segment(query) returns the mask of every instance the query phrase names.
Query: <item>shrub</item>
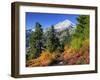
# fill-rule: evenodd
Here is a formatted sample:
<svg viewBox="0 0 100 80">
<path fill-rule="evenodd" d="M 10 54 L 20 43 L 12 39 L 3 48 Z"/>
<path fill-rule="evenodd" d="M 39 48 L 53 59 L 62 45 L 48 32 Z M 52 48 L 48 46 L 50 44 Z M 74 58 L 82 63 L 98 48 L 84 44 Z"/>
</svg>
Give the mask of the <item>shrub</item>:
<svg viewBox="0 0 100 80">
<path fill-rule="evenodd" d="M 89 60 L 90 62 L 89 57 L 89 40 L 87 39 L 83 41 L 82 46 L 78 51 L 77 55 L 74 55 L 74 58 L 76 58 L 75 61 L 76 59 L 75 64 L 89 64 Z"/>
<path fill-rule="evenodd" d="M 46 66 L 50 65 L 53 61 L 53 58 L 52 53 L 51 53 L 47 51 L 42 51 L 42 52 L 39 58 L 38 58 L 40 62 L 40 66 Z"/>
<path fill-rule="evenodd" d="M 74 38 L 71 42 L 71 47 L 78 50 L 82 45 L 83 40 L 80 38 Z"/>
<path fill-rule="evenodd" d="M 27 61 L 35 58 L 34 54 L 30 53 L 27 53 L 26 55 L 26 59 Z"/>
<path fill-rule="evenodd" d="M 54 54 L 47 51 L 42 51 L 41 55 L 37 58 L 32 60 L 27 61 L 27 66 L 31 67 L 40 66 L 46 66 L 51 65 L 54 60 L 55 56 L 54 58 Z"/>
<path fill-rule="evenodd" d="M 82 46 L 84 49 L 89 50 L 89 46 L 90 42 L 89 44 L 89 39 L 87 39 L 83 41 Z"/>
<path fill-rule="evenodd" d="M 77 52 L 78 51 L 73 48 L 67 48 L 65 45 L 65 50 L 63 54 L 64 61 L 66 62 L 74 56 Z"/>
</svg>

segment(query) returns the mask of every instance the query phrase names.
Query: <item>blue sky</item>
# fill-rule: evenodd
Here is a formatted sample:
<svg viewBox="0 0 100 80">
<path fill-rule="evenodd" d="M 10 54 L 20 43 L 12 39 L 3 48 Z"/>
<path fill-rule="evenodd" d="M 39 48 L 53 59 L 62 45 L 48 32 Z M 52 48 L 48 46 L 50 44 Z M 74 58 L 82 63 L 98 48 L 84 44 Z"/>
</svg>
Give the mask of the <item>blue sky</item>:
<svg viewBox="0 0 100 80">
<path fill-rule="evenodd" d="M 30 12 L 26 12 L 26 29 L 32 29 L 33 28 L 34 29 L 36 21 L 37 22 L 39 22 L 42 26 L 43 29 L 45 29 L 51 26 L 52 25 L 54 25 L 58 23 L 67 19 L 71 21 L 72 23 L 77 24 L 78 23 L 76 19 L 79 15 L 69 14 L 60 14 L 46 13 L 36 13 Z"/>
</svg>

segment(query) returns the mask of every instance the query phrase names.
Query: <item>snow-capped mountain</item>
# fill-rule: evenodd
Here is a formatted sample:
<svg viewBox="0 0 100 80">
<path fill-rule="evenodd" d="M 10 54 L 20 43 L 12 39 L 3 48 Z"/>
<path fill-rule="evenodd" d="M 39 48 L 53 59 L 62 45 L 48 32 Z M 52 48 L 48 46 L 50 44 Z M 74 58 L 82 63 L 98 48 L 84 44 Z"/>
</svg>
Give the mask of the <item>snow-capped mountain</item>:
<svg viewBox="0 0 100 80">
<path fill-rule="evenodd" d="M 71 29 L 75 27 L 75 24 L 73 23 L 69 20 L 65 20 L 61 22 L 60 22 L 55 25 L 54 26 L 55 30 L 57 30 L 57 32 L 67 29 Z"/>
<path fill-rule="evenodd" d="M 62 39 L 62 37 L 67 35 L 67 32 L 68 30 L 70 35 L 74 33 L 75 29 L 76 28 L 74 23 L 73 23 L 69 20 L 65 20 L 63 21 L 62 21 L 54 25 L 54 29 L 55 29 L 57 33 L 55 34 L 59 37 L 58 38 Z M 31 33 L 35 31 L 34 27 L 33 29 L 30 29 L 26 30 L 26 46 L 28 49 L 29 45 L 29 40 Z M 51 28 L 50 27 L 44 31 L 44 36 L 48 35 L 47 34 L 47 31 Z M 60 35 L 58 34 L 61 33 Z"/>
</svg>

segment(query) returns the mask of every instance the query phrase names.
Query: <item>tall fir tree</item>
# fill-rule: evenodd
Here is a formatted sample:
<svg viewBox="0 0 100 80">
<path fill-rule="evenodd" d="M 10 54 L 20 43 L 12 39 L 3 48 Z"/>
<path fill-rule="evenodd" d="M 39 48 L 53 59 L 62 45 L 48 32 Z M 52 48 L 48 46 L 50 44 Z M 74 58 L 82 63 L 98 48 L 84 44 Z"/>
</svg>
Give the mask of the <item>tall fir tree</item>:
<svg viewBox="0 0 100 80">
<path fill-rule="evenodd" d="M 90 33 L 89 28 L 90 25 L 89 24 L 90 20 L 89 22 L 89 16 L 85 15 L 82 15 L 78 17 L 77 20 L 78 22 L 76 31 L 76 35 L 77 37 L 81 37 L 83 39 L 89 38 L 89 31 Z"/>
<path fill-rule="evenodd" d="M 30 42 L 29 40 L 30 46 L 30 53 L 32 53 L 36 56 L 34 57 L 38 57 L 40 54 L 41 53 L 43 44 L 42 43 L 43 31 L 40 24 L 37 22 L 35 26 L 35 31 L 33 32 L 32 33 L 30 37 Z"/>
<path fill-rule="evenodd" d="M 87 15 L 81 15 L 77 18 L 78 24 L 76 25 L 76 29 L 75 33 L 72 38 L 71 45 L 73 47 L 77 49 L 79 49 L 82 45 L 82 44 L 85 40 L 89 40 L 89 32 L 90 34 L 89 27 L 90 27 L 89 22 L 90 24 L 89 16 Z"/>
<path fill-rule="evenodd" d="M 58 46 L 60 46 L 59 39 L 57 38 L 55 30 L 53 24 L 50 29 L 47 33 L 47 37 L 46 48 L 49 52 L 55 52 L 53 51 L 57 50 Z"/>
</svg>

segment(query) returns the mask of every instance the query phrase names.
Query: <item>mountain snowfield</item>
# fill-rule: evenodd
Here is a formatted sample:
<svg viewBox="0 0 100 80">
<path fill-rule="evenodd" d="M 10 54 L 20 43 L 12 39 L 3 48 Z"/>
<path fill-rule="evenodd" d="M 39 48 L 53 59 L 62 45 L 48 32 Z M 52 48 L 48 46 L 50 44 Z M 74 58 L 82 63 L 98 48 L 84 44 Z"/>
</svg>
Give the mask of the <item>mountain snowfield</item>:
<svg viewBox="0 0 100 80">
<path fill-rule="evenodd" d="M 55 30 L 57 30 L 57 32 L 62 31 L 66 29 L 70 29 L 75 28 L 75 24 L 70 21 L 70 20 L 67 19 L 63 21 L 58 23 L 55 25 L 54 26 Z"/>
</svg>

